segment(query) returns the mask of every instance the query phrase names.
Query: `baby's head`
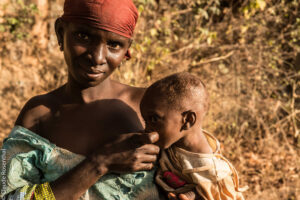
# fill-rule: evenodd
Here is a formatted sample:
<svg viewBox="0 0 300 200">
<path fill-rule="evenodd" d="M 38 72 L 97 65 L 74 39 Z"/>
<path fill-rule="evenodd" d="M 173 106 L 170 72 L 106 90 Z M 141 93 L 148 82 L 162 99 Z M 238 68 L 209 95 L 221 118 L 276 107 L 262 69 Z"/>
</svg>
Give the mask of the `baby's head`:
<svg viewBox="0 0 300 200">
<path fill-rule="evenodd" d="M 152 84 L 146 91 L 143 97 L 140 105 L 141 113 L 145 121 L 146 127 L 146 131 L 156 131 L 159 135 L 158 145 L 162 148 L 167 148 L 181 139 L 188 134 L 194 131 L 200 131 L 202 125 L 202 121 L 209 107 L 208 94 L 202 81 L 197 77 L 185 72 L 177 73 L 166 77 Z"/>
</svg>

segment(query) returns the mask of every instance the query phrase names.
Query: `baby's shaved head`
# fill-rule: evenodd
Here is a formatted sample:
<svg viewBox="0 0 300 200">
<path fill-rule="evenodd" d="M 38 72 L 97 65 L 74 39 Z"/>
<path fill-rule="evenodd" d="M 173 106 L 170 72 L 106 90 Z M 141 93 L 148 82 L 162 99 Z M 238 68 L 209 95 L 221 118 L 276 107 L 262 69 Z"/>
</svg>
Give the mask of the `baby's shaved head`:
<svg viewBox="0 0 300 200">
<path fill-rule="evenodd" d="M 154 96 L 157 101 L 159 99 L 160 101 L 170 108 L 182 111 L 192 110 L 203 113 L 203 117 L 207 111 L 209 106 L 208 95 L 206 88 L 203 82 L 197 77 L 189 73 L 185 72 L 180 72 L 182 73 L 177 73 L 166 77 L 152 84 L 146 91 L 142 100 L 141 106 L 146 99 L 153 99 Z"/>
</svg>

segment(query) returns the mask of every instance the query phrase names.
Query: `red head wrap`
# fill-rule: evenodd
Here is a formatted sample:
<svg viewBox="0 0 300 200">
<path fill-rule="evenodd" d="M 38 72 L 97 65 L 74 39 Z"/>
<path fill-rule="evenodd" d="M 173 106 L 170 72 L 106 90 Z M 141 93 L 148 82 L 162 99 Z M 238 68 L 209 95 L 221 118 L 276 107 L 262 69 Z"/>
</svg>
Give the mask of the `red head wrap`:
<svg viewBox="0 0 300 200">
<path fill-rule="evenodd" d="M 128 38 L 131 38 L 137 21 L 138 16 L 138 12 L 135 6 L 131 0 L 65 0 L 64 9 L 64 13 L 62 19 L 66 21 L 82 23 L 89 25 L 89 26 L 110 31 Z M 125 55 L 130 58 L 129 52 Z"/>
</svg>

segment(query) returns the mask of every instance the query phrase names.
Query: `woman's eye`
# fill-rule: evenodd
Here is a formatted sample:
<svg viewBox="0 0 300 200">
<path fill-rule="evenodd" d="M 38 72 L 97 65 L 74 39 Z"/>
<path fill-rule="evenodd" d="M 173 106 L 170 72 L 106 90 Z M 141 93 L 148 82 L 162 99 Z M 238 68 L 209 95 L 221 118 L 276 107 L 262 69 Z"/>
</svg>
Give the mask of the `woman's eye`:
<svg viewBox="0 0 300 200">
<path fill-rule="evenodd" d="M 79 39 L 87 41 L 89 38 L 90 37 L 86 34 L 82 33 L 77 33 L 77 36 Z"/>
<path fill-rule="evenodd" d="M 109 41 L 107 44 L 109 48 L 117 50 L 121 48 L 122 45 L 118 42 L 113 41 Z"/>
</svg>

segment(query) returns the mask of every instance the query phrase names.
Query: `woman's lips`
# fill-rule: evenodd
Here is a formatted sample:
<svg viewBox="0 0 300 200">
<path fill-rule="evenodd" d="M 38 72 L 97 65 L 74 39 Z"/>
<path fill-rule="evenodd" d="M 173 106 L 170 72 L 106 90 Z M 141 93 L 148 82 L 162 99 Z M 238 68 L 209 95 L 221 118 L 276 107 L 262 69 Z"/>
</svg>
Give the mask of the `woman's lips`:
<svg viewBox="0 0 300 200">
<path fill-rule="evenodd" d="M 88 73 L 85 75 L 89 78 L 95 79 L 98 78 L 101 74 L 100 73 L 96 74 L 91 74 Z"/>
<path fill-rule="evenodd" d="M 89 78 L 94 79 L 98 78 L 100 76 L 105 73 L 104 71 L 100 70 L 87 70 L 89 71 L 85 71 L 85 75 Z"/>
<path fill-rule="evenodd" d="M 103 74 L 105 73 L 102 71 L 93 72 L 95 71 L 92 72 L 87 72 L 86 75 L 90 78 L 97 78 Z"/>
</svg>

